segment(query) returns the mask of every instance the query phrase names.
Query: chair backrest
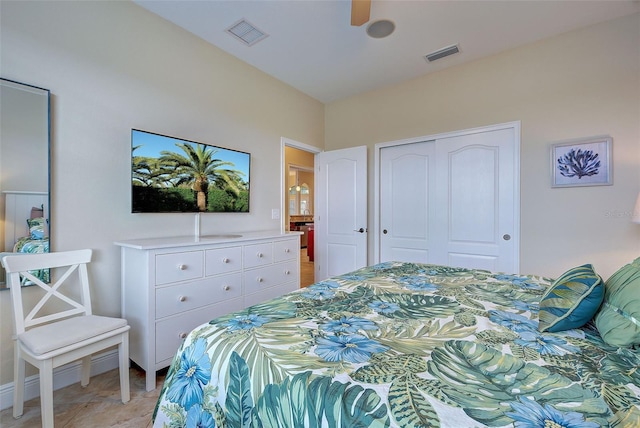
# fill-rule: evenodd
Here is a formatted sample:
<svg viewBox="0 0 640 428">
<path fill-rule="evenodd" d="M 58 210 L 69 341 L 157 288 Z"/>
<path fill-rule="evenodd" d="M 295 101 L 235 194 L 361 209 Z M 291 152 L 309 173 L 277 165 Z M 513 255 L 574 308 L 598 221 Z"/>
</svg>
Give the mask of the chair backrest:
<svg viewBox="0 0 640 428">
<path fill-rule="evenodd" d="M 7 273 L 13 307 L 14 323 L 16 334 L 20 334 L 31 327 L 78 315 L 91 315 L 91 304 L 87 271 L 87 264 L 91 261 L 92 253 L 91 248 L 82 250 L 36 254 L 10 255 L 3 257 L 2 262 Z M 30 308 L 24 308 L 22 294 L 25 289 L 22 284 L 25 279 L 43 289 L 46 293 Z M 80 289 L 79 299 L 71 298 L 61 290 L 61 286 L 71 278 L 77 277 L 74 273 L 78 274 Z M 50 299 L 64 301 L 70 309 L 52 313 L 41 311 Z M 52 269 L 51 283 L 47 284 L 33 274 L 40 269 Z M 56 274 L 54 279 L 53 268 L 62 271 L 60 275 Z"/>
</svg>

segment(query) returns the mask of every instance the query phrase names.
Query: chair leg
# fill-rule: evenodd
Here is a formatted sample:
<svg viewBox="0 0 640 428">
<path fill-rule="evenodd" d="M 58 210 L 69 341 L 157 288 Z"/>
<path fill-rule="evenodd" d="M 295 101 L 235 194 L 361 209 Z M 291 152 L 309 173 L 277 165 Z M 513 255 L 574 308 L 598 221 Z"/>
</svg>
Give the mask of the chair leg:
<svg viewBox="0 0 640 428">
<path fill-rule="evenodd" d="M 129 356 L 128 349 L 129 351 L 128 340 L 128 332 L 122 333 L 122 342 L 118 345 L 119 357 L 119 369 L 120 379 L 121 399 L 123 403 L 127 403 L 130 399 L 129 370 Z"/>
<path fill-rule="evenodd" d="M 53 428 L 54 424 L 53 401 L 53 362 L 51 359 L 42 361 L 40 368 L 40 389 L 41 403 L 42 425 L 43 428 Z"/>
<path fill-rule="evenodd" d="M 13 417 L 17 419 L 23 415 L 24 399 L 25 373 L 25 362 L 18 347 L 20 346 L 16 341 L 14 349 L 14 386 L 13 409 Z"/>
<path fill-rule="evenodd" d="M 90 355 L 83 357 L 81 363 L 81 387 L 85 387 L 89 384 L 90 380 L 91 368 L 91 355 Z"/>
</svg>

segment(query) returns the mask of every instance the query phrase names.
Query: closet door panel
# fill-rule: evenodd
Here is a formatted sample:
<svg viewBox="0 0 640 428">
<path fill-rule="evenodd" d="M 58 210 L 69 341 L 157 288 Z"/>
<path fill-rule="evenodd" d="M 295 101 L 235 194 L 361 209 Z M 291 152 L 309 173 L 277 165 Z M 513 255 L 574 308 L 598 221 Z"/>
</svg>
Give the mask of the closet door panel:
<svg viewBox="0 0 640 428">
<path fill-rule="evenodd" d="M 434 161 L 434 141 L 427 141 L 384 148 L 381 152 L 381 175 L 380 188 L 382 204 L 380 208 L 381 218 L 381 231 L 380 236 L 381 250 L 380 261 L 391 261 L 396 260 L 428 263 L 432 261 L 430 251 L 431 219 L 432 205 L 430 201 L 430 194 L 433 190 L 435 174 Z"/>
<path fill-rule="evenodd" d="M 498 207 L 497 176 L 499 151 L 494 147 L 473 146 L 462 148 L 458 151 L 449 153 L 448 163 L 449 171 L 449 202 L 450 240 L 460 242 L 472 242 L 495 243 L 496 233 L 496 223 Z"/>
<path fill-rule="evenodd" d="M 445 250 L 446 265 L 517 273 L 518 267 L 514 249 L 519 231 L 515 228 L 518 203 L 514 128 L 505 128 L 440 139 L 436 141 L 437 176 L 438 182 L 435 202 L 438 206 L 436 241 L 439 249 Z"/>
<path fill-rule="evenodd" d="M 378 237 L 381 261 L 411 261 L 515 273 L 519 270 L 518 250 L 519 242 L 519 126 L 498 126 L 455 133 L 433 140 L 395 145 L 381 148 L 379 176 L 380 214 Z"/>
</svg>

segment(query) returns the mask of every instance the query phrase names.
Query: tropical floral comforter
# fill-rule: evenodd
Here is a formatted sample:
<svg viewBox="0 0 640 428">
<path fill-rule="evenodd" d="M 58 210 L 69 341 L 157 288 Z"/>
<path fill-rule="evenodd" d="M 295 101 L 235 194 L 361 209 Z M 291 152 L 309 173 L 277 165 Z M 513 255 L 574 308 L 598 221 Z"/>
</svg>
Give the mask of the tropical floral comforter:
<svg viewBox="0 0 640 428">
<path fill-rule="evenodd" d="M 49 240 L 46 236 L 41 239 L 34 239 L 31 237 L 20 237 L 14 245 L 13 252 L 16 253 L 25 253 L 29 254 L 38 253 L 49 253 Z M 50 282 L 50 269 L 39 269 L 41 270 L 31 271 L 33 275 L 47 283 Z M 23 285 L 29 285 L 33 284 L 30 280 L 23 278 Z"/>
<path fill-rule="evenodd" d="M 542 427 L 639 427 L 640 419 L 640 350 L 612 348 L 604 344 L 593 325 L 560 333 L 537 332 L 538 301 L 551 280 L 543 277 L 494 274 L 490 272 L 411 263 L 392 262 L 380 264 L 327 280 L 267 302 L 216 319 L 193 330 L 181 346 L 167 374 L 154 415 L 154 427 Z"/>
</svg>

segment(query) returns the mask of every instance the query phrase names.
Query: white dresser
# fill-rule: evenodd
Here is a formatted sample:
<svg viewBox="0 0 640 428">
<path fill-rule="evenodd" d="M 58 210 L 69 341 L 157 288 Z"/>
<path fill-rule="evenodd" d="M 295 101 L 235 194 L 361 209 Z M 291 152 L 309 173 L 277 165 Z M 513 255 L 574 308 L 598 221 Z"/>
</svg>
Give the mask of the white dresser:
<svg viewBox="0 0 640 428">
<path fill-rule="evenodd" d="M 121 250 L 122 315 L 130 323 L 130 358 L 146 372 L 146 391 L 156 389 L 156 371 L 168 366 L 182 341 L 193 328 L 214 318 L 281 295 L 299 288 L 300 233 L 258 232 L 235 235 L 213 235 L 199 238 L 183 237 L 131 240 L 114 242 Z"/>
</svg>

